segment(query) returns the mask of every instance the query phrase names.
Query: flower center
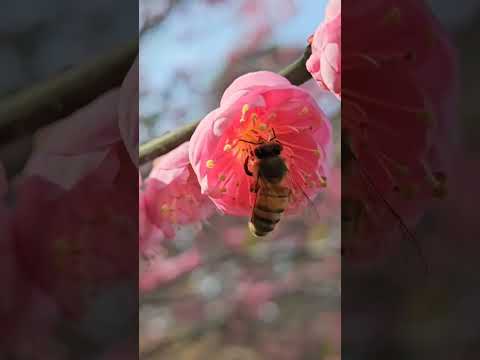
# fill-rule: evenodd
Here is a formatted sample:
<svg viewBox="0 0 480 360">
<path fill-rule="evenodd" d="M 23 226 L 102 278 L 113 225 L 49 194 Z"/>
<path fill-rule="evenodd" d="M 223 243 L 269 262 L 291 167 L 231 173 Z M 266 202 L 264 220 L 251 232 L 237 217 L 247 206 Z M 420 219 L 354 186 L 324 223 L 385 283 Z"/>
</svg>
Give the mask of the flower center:
<svg viewBox="0 0 480 360">
<path fill-rule="evenodd" d="M 242 108 L 242 112 L 238 129 L 235 138 L 232 142 L 227 142 L 224 147 L 224 152 L 232 152 L 233 156 L 243 162 L 249 156 L 251 156 L 253 161 L 254 157 L 253 149 L 260 144 L 272 141 L 275 137 L 273 128 L 269 125 L 269 121 L 276 117 L 276 113 L 267 113 L 262 109 L 251 109 L 249 105 L 245 104 Z"/>
</svg>

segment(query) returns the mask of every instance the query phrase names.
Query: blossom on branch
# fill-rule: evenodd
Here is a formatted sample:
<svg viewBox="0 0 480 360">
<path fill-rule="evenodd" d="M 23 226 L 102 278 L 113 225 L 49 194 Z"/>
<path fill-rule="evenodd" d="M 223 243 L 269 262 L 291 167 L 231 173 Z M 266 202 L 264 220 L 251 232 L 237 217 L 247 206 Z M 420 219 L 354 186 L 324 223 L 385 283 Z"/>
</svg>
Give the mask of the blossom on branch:
<svg viewBox="0 0 480 360">
<path fill-rule="evenodd" d="M 172 238 L 175 236 L 176 226 L 197 223 L 205 220 L 214 213 L 214 207 L 210 200 L 205 196 L 201 194 L 200 187 L 197 179 L 189 163 L 188 154 L 189 143 L 187 142 L 167 154 L 156 159 L 153 164 L 153 169 L 144 183 L 143 188 L 143 193 L 145 204 L 145 209 L 148 219 L 162 231 L 165 237 Z"/>
<path fill-rule="evenodd" d="M 292 191 L 292 198 L 286 211 L 293 212 L 306 202 L 306 197 L 313 198 L 326 184 L 330 155 L 332 132 L 328 119 L 308 92 L 291 84 L 288 80 L 277 74 L 265 71 L 261 71 L 244 75 L 235 80 L 226 90 L 220 102 L 220 106 L 205 117 L 200 123 L 190 141 L 190 161 L 200 183 L 202 193 L 208 195 L 219 209 L 226 214 L 245 216 L 250 215 L 254 200 L 254 194 L 251 190 L 254 185 L 254 177 L 247 176 L 245 168 L 255 166 L 255 159 L 251 154 L 258 143 L 273 140 L 280 142 L 283 147 L 282 156 L 288 168 L 286 183 Z"/>
<path fill-rule="evenodd" d="M 320 87 L 333 93 L 339 98 L 341 97 L 341 4 L 341 0 L 331 0 L 327 6 L 325 19 L 317 29 L 314 35 L 310 38 L 312 53 L 306 64 L 307 69 L 320 86 Z"/>
</svg>

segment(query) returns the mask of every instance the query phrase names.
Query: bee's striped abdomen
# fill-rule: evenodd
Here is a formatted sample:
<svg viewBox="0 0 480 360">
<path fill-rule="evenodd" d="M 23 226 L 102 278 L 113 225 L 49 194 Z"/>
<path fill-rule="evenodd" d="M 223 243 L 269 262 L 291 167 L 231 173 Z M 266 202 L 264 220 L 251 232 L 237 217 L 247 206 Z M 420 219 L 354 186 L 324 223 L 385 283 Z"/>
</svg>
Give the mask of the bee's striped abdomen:
<svg viewBox="0 0 480 360">
<path fill-rule="evenodd" d="M 283 213 L 288 205 L 290 192 L 288 188 L 278 185 L 271 185 L 267 187 L 259 189 L 256 204 L 253 210 L 252 217 L 249 226 L 251 232 L 254 236 L 261 237 L 265 236 L 273 230 L 275 226 L 280 220 Z"/>
</svg>

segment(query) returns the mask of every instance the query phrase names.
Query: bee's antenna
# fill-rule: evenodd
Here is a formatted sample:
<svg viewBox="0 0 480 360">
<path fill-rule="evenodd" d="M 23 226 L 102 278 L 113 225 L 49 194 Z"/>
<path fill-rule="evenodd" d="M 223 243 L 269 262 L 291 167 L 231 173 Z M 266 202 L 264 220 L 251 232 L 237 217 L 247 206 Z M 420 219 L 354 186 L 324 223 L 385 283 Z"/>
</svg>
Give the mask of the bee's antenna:
<svg viewBox="0 0 480 360">
<path fill-rule="evenodd" d="M 241 139 L 237 140 L 240 142 L 243 142 L 255 145 L 261 145 L 261 143 L 257 143 Z"/>
<path fill-rule="evenodd" d="M 271 141 L 275 140 L 277 138 L 275 132 L 274 128 L 272 127 L 271 129 L 273 136 L 270 140 Z"/>
</svg>

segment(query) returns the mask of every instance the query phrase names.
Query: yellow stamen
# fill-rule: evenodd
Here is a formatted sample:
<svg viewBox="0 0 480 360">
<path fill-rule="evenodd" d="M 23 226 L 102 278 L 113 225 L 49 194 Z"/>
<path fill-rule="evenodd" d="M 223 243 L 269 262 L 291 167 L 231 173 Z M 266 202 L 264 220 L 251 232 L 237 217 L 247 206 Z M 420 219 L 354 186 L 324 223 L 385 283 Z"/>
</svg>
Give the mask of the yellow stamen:
<svg viewBox="0 0 480 360">
<path fill-rule="evenodd" d="M 242 108 L 242 115 L 240 121 L 240 122 L 244 122 L 245 120 L 245 116 L 247 112 L 248 112 L 250 108 L 248 104 L 244 104 Z"/>
<path fill-rule="evenodd" d="M 224 149 L 225 152 L 228 152 L 232 150 L 232 145 L 229 144 L 225 144 Z"/>
<path fill-rule="evenodd" d="M 211 169 L 214 168 L 215 164 L 214 160 L 211 160 L 211 159 L 207 161 L 206 164 L 207 168 Z"/>
<path fill-rule="evenodd" d="M 171 211 L 170 207 L 166 204 L 163 204 L 160 209 L 163 214 L 165 214 Z"/>
</svg>

